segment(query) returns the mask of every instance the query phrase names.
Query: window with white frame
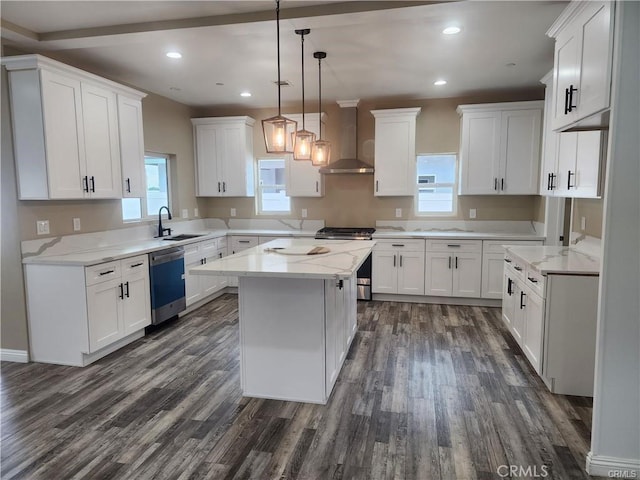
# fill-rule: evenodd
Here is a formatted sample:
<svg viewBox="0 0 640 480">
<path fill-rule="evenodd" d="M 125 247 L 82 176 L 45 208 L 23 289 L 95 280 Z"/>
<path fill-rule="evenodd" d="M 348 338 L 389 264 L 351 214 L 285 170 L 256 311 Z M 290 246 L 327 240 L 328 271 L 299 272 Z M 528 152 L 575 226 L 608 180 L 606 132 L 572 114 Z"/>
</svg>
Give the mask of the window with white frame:
<svg viewBox="0 0 640 480">
<path fill-rule="evenodd" d="M 285 159 L 278 159 L 269 158 L 267 159 L 258 159 L 258 184 L 257 207 L 259 214 L 271 214 L 290 213 L 291 209 L 290 202 L 290 197 L 286 194 L 285 175 Z"/>
<path fill-rule="evenodd" d="M 417 215 L 455 215 L 456 207 L 456 154 L 424 154 L 417 156 L 417 174 L 416 209 Z"/>
<path fill-rule="evenodd" d="M 168 206 L 171 211 L 170 199 L 171 201 L 170 192 L 169 156 L 162 154 L 156 154 L 146 153 L 145 159 L 146 196 L 143 198 L 122 198 L 122 213 L 124 221 L 134 221 L 144 219 L 150 217 L 155 218 L 161 206 Z"/>
</svg>

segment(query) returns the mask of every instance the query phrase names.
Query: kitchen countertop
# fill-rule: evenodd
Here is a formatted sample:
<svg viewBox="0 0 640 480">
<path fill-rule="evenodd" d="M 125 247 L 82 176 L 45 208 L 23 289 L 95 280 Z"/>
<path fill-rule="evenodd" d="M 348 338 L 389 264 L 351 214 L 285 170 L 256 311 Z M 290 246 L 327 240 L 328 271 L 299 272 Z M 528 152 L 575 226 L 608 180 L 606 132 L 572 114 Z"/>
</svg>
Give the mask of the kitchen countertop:
<svg viewBox="0 0 640 480">
<path fill-rule="evenodd" d="M 189 273 L 204 275 L 220 275 L 224 276 L 269 277 L 313 279 L 349 278 L 354 274 L 367 257 L 375 245 L 375 241 L 351 240 L 277 239 L 230 256 L 190 269 Z M 265 250 L 270 248 L 307 247 L 311 248 L 315 246 L 324 246 L 329 248 L 330 253 L 315 255 L 290 255 Z"/>
<path fill-rule="evenodd" d="M 533 233 L 529 234 L 523 233 L 496 233 L 476 232 L 454 231 L 404 231 L 382 230 L 377 230 L 373 235 L 373 239 L 407 239 L 411 238 L 418 239 L 467 239 L 490 240 L 545 240 L 544 236 L 537 235 Z"/>
<path fill-rule="evenodd" d="M 573 247 L 545 246 L 505 246 L 506 252 L 528 264 L 535 270 L 543 275 L 552 274 L 579 275 L 599 275 L 600 269 L 600 259 L 592 254 L 588 254 Z"/>
</svg>

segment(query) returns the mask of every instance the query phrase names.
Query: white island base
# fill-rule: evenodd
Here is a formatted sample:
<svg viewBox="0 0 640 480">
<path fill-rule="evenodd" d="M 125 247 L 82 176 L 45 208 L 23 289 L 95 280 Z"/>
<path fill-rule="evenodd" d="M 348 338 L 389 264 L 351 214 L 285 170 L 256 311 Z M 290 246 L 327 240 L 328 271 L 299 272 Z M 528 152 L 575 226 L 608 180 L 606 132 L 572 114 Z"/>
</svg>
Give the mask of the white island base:
<svg viewBox="0 0 640 480">
<path fill-rule="evenodd" d="M 356 279 L 354 275 L 347 280 L 258 277 L 239 277 L 239 306 L 241 385 L 244 396 L 312 403 L 326 404 L 330 395 L 357 329 Z"/>
</svg>

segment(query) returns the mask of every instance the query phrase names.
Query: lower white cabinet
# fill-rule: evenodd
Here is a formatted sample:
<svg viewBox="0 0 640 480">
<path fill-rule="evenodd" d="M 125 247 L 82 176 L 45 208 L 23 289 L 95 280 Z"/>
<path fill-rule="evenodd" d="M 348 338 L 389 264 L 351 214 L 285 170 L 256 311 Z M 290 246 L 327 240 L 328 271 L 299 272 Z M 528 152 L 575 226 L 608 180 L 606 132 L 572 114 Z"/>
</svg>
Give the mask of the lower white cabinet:
<svg viewBox="0 0 640 480">
<path fill-rule="evenodd" d="M 372 255 L 372 293 L 384 293 L 418 295 L 424 295 L 424 288 L 425 276 L 424 272 L 425 258 L 425 240 L 377 240 Z"/>
<path fill-rule="evenodd" d="M 503 291 L 504 261 L 505 255 L 503 245 L 538 246 L 543 244 L 542 240 L 523 241 L 501 240 L 484 240 L 482 250 L 482 277 L 481 298 L 498 299 L 503 298 Z"/>
<path fill-rule="evenodd" d="M 482 242 L 473 240 L 429 240 L 426 245 L 425 288 L 425 295 L 463 297 L 480 297 L 481 275 Z"/>
<path fill-rule="evenodd" d="M 225 288 L 228 284 L 228 278 L 220 276 L 200 275 L 195 275 L 189 272 L 190 269 L 207 263 L 226 256 L 227 246 L 227 241 L 225 236 L 220 238 L 212 239 L 185 245 L 185 281 L 186 305 L 189 306 Z"/>
<path fill-rule="evenodd" d="M 46 363 L 79 366 L 84 366 L 102 357 L 144 335 L 144 327 L 151 325 L 151 320 L 148 255 L 137 256 L 92 266 L 29 264 L 25 265 L 27 293 L 30 351 L 31 360 Z"/>
</svg>

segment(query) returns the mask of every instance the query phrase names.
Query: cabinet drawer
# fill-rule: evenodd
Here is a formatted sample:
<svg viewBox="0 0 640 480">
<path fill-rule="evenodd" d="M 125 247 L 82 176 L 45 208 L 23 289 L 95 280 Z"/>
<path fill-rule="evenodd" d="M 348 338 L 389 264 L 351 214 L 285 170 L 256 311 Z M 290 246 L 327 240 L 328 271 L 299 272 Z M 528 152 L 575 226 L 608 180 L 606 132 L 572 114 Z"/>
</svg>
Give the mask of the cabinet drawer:
<svg viewBox="0 0 640 480">
<path fill-rule="evenodd" d="M 113 261 L 115 262 L 110 262 L 92 266 L 85 269 L 85 280 L 87 286 L 93 285 L 118 278 L 121 278 L 121 270 L 120 261 Z"/>
<path fill-rule="evenodd" d="M 235 236 L 231 238 L 231 246 L 232 252 L 238 252 L 250 248 L 257 246 L 259 243 L 259 237 L 243 236 Z"/>
<path fill-rule="evenodd" d="M 217 245 L 219 249 L 226 249 L 228 244 L 226 236 L 223 236 L 216 239 L 217 241 Z"/>
<path fill-rule="evenodd" d="M 545 277 L 536 271 L 531 268 L 527 268 L 525 278 L 525 282 L 531 290 L 537 293 L 540 297 L 544 297 Z"/>
<path fill-rule="evenodd" d="M 543 240 L 527 241 L 498 240 L 492 240 L 488 241 L 486 239 L 483 243 L 483 253 L 496 253 L 503 254 L 504 250 L 503 245 L 532 246 L 538 246 L 543 244 Z"/>
<path fill-rule="evenodd" d="M 386 240 L 375 239 L 376 243 L 374 247 L 374 251 L 388 251 L 401 250 L 419 252 L 424 252 L 425 248 L 425 241 L 417 239 L 395 240 Z"/>
<path fill-rule="evenodd" d="M 508 264 L 515 278 L 516 278 L 524 282 L 525 278 L 525 264 L 520 260 L 516 258 L 509 254 L 505 254 L 504 260 L 506 264 Z"/>
<path fill-rule="evenodd" d="M 428 240 L 426 246 L 428 252 L 453 252 L 457 251 L 462 252 L 482 252 L 482 241 L 478 240 Z"/>
<path fill-rule="evenodd" d="M 138 256 L 129 258 L 121 260 L 122 275 L 131 275 L 143 273 L 148 272 L 149 265 L 148 262 L 148 255 L 140 255 Z"/>
</svg>

